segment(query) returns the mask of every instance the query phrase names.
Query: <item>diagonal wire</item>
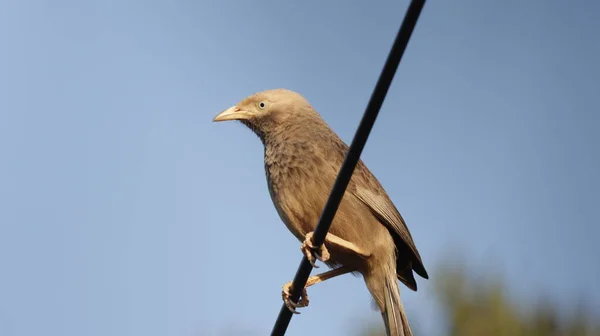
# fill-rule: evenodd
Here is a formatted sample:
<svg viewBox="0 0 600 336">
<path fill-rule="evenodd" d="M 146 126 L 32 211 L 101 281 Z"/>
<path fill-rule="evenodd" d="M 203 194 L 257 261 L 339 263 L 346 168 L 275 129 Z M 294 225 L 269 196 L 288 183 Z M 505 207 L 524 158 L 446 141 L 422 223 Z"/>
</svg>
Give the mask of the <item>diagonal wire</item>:
<svg viewBox="0 0 600 336">
<path fill-rule="evenodd" d="M 337 177 L 313 235 L 313 244 L 317 249 L 324 243 L 325 237 L 330 227 L 352 175 L 383 102 L 413 31 L 424 4 L 426 0 L 412 0 L 408 8 L 403 21 L 371 97 Z M 312 266 L 306 257 L 304 256 L 296 273 L 292 286 L 291 300 L 297 304 L 301 293 L 300 289 L 304 287 L 312 270 Z M 271 336 L 280 336 L 284 335 L 291 320 L 292 312 L 283 304 L 278 317 L 272 330 Z"/>
</svg>

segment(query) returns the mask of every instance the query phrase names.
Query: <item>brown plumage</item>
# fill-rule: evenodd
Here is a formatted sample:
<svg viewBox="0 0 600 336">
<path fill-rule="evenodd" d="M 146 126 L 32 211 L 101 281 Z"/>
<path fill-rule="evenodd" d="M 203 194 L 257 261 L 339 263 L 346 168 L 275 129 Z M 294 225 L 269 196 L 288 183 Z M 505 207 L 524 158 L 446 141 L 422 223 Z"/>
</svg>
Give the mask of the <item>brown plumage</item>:
<svg viewBox="0 0 600 336">
<path fill-rule="evenodd" d="M 279 215 L 290 231 L 302 242 L 302 249 L 312 263 L 314 259 L 311 247 L 312 235 L 347 151 L 348 147 L 330 128 L 304 97 L 295 92 L 283 89 L 277 89 L 257 93 L 248 97 L 215 117 L 214 121 L 239 120 L 255 132 L 264 144 L 264 160 L 269 192 Z M 409 231 L 402 217 L 379 182 L 361 161 L 359 161 L 331 226 L 323 248 L 315 253 L 318 258 L 334 269 L 310 278 L 307 287 L 338 275 L 350 272 L 360 273 L 382 314 L 388 334 L 392 336 L 412 335 L 400 297 L 397 278 L 409 288 L 416 291 L 418 287 L 412 271 L 427 279 L 428 275 Z M 290 282 L 284 286 L 283 297 L 290 309 L 295 312 L 294 308 L 308 305 L 308 298 L 305 290 L 298 305 L 289 300 Z"/>
</svg>

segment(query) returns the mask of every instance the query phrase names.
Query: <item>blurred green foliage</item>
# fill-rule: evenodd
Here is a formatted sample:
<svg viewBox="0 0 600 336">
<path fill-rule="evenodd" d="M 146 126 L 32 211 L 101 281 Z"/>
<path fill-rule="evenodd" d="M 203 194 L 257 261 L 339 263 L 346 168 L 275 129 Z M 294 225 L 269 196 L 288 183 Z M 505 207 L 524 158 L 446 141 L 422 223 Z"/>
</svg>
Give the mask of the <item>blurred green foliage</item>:
<svg viewBox="0 0 600 336">
<path fill-rule="evenodd" d="M 526 304 L 512 300 L 501 277 L 495 276 L 479 277 L 469 277 L 470 272 L 459 262 L 453 262 L 439 268 L 432 279 L 435 297 L 441 307 L 446 319 L 446 335 L 453 336 L 600 336 L 600 320 L 582 306 L 569 314 L 565 313 L 566 309 L 546 298 L 542 297 Z M 366 330 L 358 335 L 364 336 L 374 336 L 385 335 L 383 326 Z M 418 336 L 422 335 L 413 326 L 413 333 Z"/>
</svg>

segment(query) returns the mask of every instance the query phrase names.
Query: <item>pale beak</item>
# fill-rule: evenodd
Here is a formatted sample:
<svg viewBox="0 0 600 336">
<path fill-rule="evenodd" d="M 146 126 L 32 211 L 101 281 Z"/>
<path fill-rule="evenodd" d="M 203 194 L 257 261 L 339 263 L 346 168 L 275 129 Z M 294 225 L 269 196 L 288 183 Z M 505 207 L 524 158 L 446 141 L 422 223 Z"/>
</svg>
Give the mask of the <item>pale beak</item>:
<svg viewBox="0 0 600 336">
<path fill-rule="evenodd" d="M 233 120 L 246 120 L 251 118 L 252 114 L 247 111 L 241 109 L 236 106 L 233 106 L 221 112 L 217 115 L 214 117 L 213 122 L 217 122 Z"/>
</svg>

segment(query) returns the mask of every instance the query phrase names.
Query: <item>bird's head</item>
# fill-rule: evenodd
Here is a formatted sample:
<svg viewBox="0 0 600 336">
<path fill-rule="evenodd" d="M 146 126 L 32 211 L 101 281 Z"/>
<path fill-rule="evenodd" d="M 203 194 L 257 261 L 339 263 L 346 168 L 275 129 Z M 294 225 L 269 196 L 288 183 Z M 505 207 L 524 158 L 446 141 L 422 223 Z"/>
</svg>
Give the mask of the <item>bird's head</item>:
<svg viewBox="0 0 600 336">
<path fill-rule="evenodd" d="M 320 120 L 320 116 L 315 112 L 307 100 L 299 94 L 293 91 L 284 89 L 275 89 L 256 93 L 242 100 L 237 104 L 221 112 L 213 118 L 213 122 L 236 120 L 240 121 L 251 129 L 264 141 L 265 136 L 273 132 L 282 131 L 287 128 L 304 124 L 297 122 L 305 119 Z"/>
</svg>

